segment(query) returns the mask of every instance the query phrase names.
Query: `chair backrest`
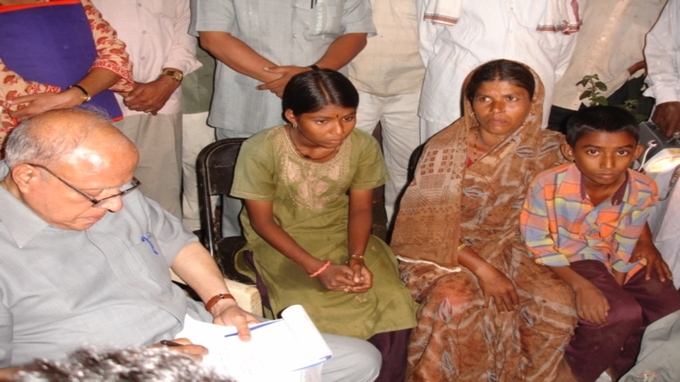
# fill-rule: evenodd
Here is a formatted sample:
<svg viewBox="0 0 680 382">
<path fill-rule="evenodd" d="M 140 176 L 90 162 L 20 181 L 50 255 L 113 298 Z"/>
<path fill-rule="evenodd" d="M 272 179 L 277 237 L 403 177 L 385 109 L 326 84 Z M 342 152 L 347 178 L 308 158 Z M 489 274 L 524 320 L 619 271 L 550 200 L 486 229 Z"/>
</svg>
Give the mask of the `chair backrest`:
<svg viewBox="0 0 680 382">
<path fill-rule="evenodd" d="M 199 212 L 203 245 L 210 251 L 211 255 L 215 256 L 217 251 L 216 244 L 221 237 L 221 230 L 215 228 L 214 207 L 211 202 L 211 196 L 229 194 L 232 185 L 235 165 L 241 145 L 246 138 L 230 138 L 214 142 L 202 149 L 198 156 L 196 165 L 199 200 Z"/>
</svg>

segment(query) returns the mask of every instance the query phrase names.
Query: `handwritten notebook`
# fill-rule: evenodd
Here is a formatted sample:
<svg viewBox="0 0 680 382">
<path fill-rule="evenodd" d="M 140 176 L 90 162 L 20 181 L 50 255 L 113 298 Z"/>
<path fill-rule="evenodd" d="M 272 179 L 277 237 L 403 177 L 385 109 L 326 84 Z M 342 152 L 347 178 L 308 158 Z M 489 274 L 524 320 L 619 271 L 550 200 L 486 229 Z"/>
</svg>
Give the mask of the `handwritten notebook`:
<svg viewBox="0 0 680 382">
<path fill-rule="evenodd" d="M 203 364 L 214 368 L 221 373 L 230 376 L 240 382 L 280 381 L 293 382 L 303 381 L 308 382 L 320 380 L 320 365 L 332 357 L 332 352 L 302 306 L 293 304 L 281 313 L 282 319 L 269 321 L 251 325 L 251 340 L 245 343 L 239 339 L 234 326 L 221 326 L 186 318 L 184 328 L 176 337 L 181 338 L 189 338 L 193 343 L 203 345 L 209 349 L 209 354 L 203 358 Z"/>
</svg>

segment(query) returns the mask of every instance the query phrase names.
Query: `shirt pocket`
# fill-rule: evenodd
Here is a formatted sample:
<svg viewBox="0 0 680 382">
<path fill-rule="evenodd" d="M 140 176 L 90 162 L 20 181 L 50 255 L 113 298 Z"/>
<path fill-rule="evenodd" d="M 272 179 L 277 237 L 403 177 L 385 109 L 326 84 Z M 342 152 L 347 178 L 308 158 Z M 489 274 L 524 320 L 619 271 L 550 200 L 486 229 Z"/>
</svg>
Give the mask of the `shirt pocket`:
<svg viewBox="0 0 680 382">
<path fill-rule="evenodd" d="M 169 19 L 174 20 L 176 10 L 176 6 L 174 1 L 164 0 L 153 0 L 140 3 L 140 6 L 146 9 L 150 14 L 159 19 Z"/>
<path fill-rule="evenodd" d="M 344 30 L 342 23 L 343 15 L 344 10 L 342 4 L 336 4 L 336 2 L 328 5 L 326 0 L 318 0 L 315 5 L 311 8 L 311 0 L 307 7 L 298 7 L 297 10 L 303 22 L 307 27 L 307 33 L 311 36 L 320 36 L 324 35 L 339 36 L 343 34 Z"/>
<path fill-rule="evenodd" d="M 131 247 L 129 251 L 129 256 L 126 257 L 128 263 L 135 273 L 141 276 L 142 278 L 147 277 L 152 280 L 157 284 L 165 285 L 169 279 L 169 266 L 160 251 L 160 248 L 154 236 L 148 234 L 142 237 L 141 242 Z"/>
</svg>

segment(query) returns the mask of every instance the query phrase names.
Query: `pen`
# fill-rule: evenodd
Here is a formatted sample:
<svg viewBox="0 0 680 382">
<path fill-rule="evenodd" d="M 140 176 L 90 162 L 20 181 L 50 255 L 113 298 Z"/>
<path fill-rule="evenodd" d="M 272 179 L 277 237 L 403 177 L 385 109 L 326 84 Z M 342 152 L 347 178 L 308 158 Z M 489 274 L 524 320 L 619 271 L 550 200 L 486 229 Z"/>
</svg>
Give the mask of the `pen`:
<svg viewBox="0 0 680 382">
<path fill-rule="evenodd" d="M 185 345 L 169 340 L 161 340 L 160 343 L 161 344 L 165 346 L 171 347 L 176 346 L 183 346 Z"/>
<path fill-rule="evenodd" d="M 265 326 L 278 322 L 277 320 L 269 320 L 271 321 L 267 321 L 259 323 L 249 327 L 250 330 L 252 331 Z M 228 334 L 223 337 L 226 338 L 236 336 L 238 335 L 238 332 L 233 332 L 235 333 Z"/>
</svg>

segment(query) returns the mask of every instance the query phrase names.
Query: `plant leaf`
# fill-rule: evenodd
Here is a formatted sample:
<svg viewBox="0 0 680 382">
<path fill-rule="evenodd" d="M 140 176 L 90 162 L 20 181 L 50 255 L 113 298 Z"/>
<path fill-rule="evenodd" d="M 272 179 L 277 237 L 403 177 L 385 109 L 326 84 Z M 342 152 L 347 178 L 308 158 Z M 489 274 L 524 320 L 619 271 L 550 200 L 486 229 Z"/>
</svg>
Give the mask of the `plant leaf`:
<svg viewBox="0 0 680 382">
<path fill-rule="evenodd" d="M 597 96 L 593 98 L 593 102 L 600 105 L 607 106 L 608 104 L 608 102 L 606 98 L 602 96 Z"/>
</svg>

